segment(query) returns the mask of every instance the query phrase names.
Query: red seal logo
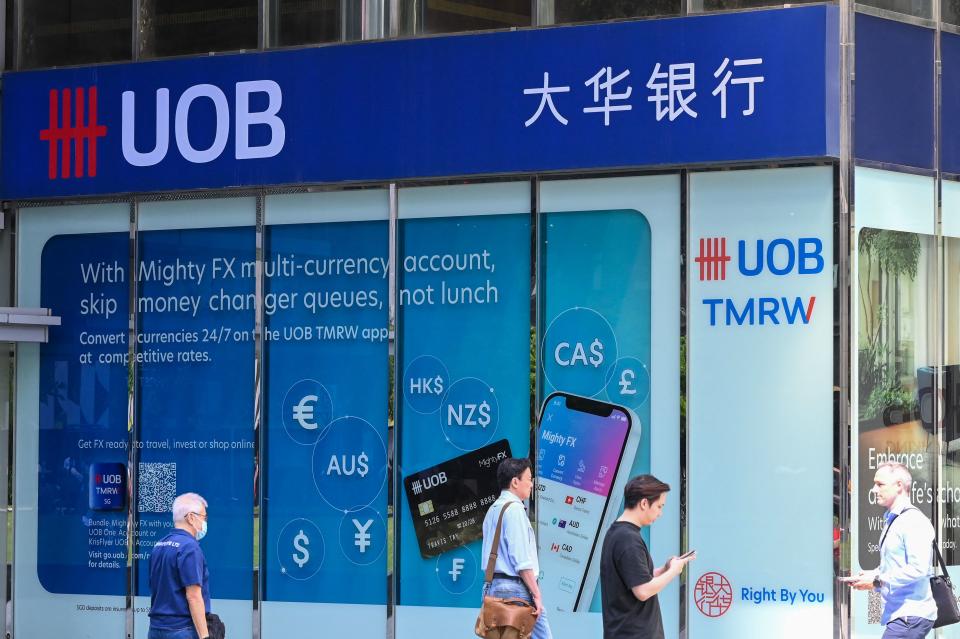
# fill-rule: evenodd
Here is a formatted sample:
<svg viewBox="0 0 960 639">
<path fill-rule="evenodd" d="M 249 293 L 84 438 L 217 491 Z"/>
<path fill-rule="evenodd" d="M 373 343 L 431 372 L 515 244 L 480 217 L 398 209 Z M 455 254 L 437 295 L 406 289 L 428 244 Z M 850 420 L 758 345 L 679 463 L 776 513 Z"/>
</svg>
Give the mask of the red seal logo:
<svg viewBox="0 0 960 639">
<path fill-rule="evenodd" d="M 726 613 L 732 605 L 733 595 L 732 587 L 728 579 L 718 572 L 708 572 L 701 576 L 696 582 L 694 590 L 694 597 L 696 605 L 701 613 L 709 617 L 719 617 Z"/>
</svg>

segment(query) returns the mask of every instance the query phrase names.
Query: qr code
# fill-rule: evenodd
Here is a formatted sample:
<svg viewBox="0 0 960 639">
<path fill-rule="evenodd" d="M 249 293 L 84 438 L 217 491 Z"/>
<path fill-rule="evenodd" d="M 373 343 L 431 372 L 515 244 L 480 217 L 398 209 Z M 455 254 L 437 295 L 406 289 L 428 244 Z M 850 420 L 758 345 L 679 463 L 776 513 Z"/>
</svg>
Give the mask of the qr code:
<svg viewBox="0 0 960 639">
<path fill-rule="evenodd" d="M 872 591 L 868 591 L 868 598 L 867 621 L 868 624 L 880 624 L 882 615 L 883 605 L 882 599 L 879 592 L 871 590 Z"/>
<path fill-rule="evenodd" d="M 176 483 L 176 463 L 139 463 L 138 501 L 138 511 L 142 513 L 167 513 L 171 511 L 177 488 Z"/>
</svg>

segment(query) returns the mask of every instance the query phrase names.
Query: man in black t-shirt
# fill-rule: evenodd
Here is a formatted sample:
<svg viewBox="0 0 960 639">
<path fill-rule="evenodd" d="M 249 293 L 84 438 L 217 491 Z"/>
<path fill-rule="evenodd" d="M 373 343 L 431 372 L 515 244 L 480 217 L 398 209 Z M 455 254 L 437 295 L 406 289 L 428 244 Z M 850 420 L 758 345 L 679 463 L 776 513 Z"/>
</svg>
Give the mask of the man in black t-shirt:
<svg viewBox="0 0 960 639">
<path fill-rule="evenodd" d="M 686 564 L 696 557 L 695 553 L 668 559 L 664 566 L 656 568 L 641 534 L 641 528 L 652 524 L 662 513 L 670 486 L 650 475 L 641 475 L 630 480 L 625 489 L 625 511 L 608 530 L 602 548 L 600 571 L 601 596 L 604 631 L 604 639 L 664 639 L 663 624 L 657 594 L 681 573 Z"/>
</svg>

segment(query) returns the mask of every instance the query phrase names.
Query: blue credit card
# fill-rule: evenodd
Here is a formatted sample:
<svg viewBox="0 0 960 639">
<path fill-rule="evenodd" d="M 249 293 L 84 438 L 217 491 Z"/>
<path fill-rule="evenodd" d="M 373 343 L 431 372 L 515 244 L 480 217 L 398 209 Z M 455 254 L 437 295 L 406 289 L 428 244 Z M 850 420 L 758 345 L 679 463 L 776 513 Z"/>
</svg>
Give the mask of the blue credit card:
<svg viewBox="0 0 960 639">
<path fill-rule="evenodd" d="M 89 468 L 89 508 L 93 510 L 107 511 L 124 510 L 126 502 L 126 495 L 127 477 L 125 463 L 92 463 Z"/>
</svg>

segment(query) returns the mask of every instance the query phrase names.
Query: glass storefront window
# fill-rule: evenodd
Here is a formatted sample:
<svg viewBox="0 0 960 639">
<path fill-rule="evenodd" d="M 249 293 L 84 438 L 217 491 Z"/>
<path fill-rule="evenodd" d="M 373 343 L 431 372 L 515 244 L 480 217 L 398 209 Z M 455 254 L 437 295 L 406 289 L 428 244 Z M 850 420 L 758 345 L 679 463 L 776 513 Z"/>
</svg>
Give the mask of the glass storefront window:
<svg viewBox="0 0 960 639">
<path fill-rule="evenodd" d="M 21 0 L 23 20 L 21 36 L 22 69 L 85 64 L 130 60 L 131 56 L 132 2 L 103 2 L 99 0 Z M 7 0 L 8 21 L 12 22 L 11 8 L 13 1 Z M 12 29 L 8 22 L 8 33 Z"/>
<path fill-rule="evenodd" d="M 141 57 L 150 58 L 212 52 L 254 49 L 258 48 L 258 25 L 259 21 L 258 4 L 257 0 L 148 0 L 142 4 L 140 51 Z"/>
<path fill-rule="evenodd" d="M 389 193 L 382 188 L 358 191 L 267 196 L 265 205 L 264 334 L 263 362 L 264 436 L 260 571 L 263 586 L 261 628 L 264 637 L 296 636 L 321 617 L 330 634 L 339 635 L 348 628 L 358 637 L 380 639 L 386 634 L 387 577 L 393 519 L 388 508 L 387 461 L 391 447 L 388 419 L 390 341 L 389 316 L 390 304 Z"/>
<path fill-rule="evenodd" d="M 445 33 L 530 26 L 532 22 L 531 4 L 530 0 L 401 0 L 402 23 L 404 35 Z"/>
<path fill-rule="evenodd" d="M 941 19 L 944 23 L 956 26 L 960 26 L 960 0 L 943 0 L 941 6 Z"/>
<path fill-rule="evenodd" d="M 943 510 L 937 507 L 944 477 L 939 471 L 940 393 L 937 386 L 941 377 L 936 294 L 938 284 L 935 228 L 934 183 L 932 178 L 859 167 L 855 172 L 858 228 L 852 256 L 851 345 L 851 399 L 855 423 L 850 444 L 851 460 L 851 574 L 876 569 L 880 560 L 879 542 L 885 514 L 870 491 L 878 465 L 886 461 L 901 462 L 912 474 L 911 502 L 937 525 Z M 851 625 L 854 637 L 874 636 L 880 627 L 882 604 L 878 593 L 851 593 Z"/>
<path fill-rule="evenodd" d="M 552 8 L 553 14 L 553 23 L 559 24 L 566 23 L 626 18 L 677 15 L 681 14 L 682 0 L 547 0 L 547 15 Z"/>
<path fill-rule="evenodd" d="M 300 0 L 272 0 L 271 4 L 273 29 L 274 27 L 276 35 L 273 43 L 278 46 L 290 46 L 317 43 L 332 42 L 341 39 L 341 15 L 342 3 L 338 0 L 307 2 Z"/>
<path fill-rule="evenodd" d="M 702 11 L 711 11 L 728 10 L 783 6 L 786 2 L 775 0 L 703 0 L 702 7 Z M 788 4 L 802 4 L 808 2 L 814 2 L 817 0 L 800 0 L 797 2 L 792 2 Z M 694 12 L 698 1 L 694 0 Z"/>
<path fill-rule="evenodd" d="M 933 15 L 933 0 L 864 0 L 857 3 L 878 9 L 904 14 L 913 17 L 932 19 Z M 945 3 L 952 0 L 944 0 Z"/>
<path fill-rule="evenodd" d="M 150 593 L 148 559 L 153 546 L 172 529 L 171 505 L 176 495 L 193 491 L 206 498 L 211 532 L 202 545 L 208 566 L 212 607 L 238 637 L 250 636 L 252 629 L 253 565 L 255 461 L 255 362 L 256 275 L 255 199 L 247 197 L 140 203 L 138 216 L 137 251 L 136 344 L 137 356 L 134 416 L 135 454 L 129 457 L 137 475 L 132 502 L 136 505 L 134 544 L 137 580 L 137 636 L 146 636 Z"/>
<path fill-rule="evenodd" d="M 119 637 L 123 635 L 128 562 L 127 541 L 128 505 L 125 492 L 128 437 L 128 395 L 131 378 L 127 364 L 128 288 L 125 277 L 129 264 L 129 204 L 106 204 L 32 208 L 18 213 L 17 261 L 18 285 L 17 306 L 52 308 L 63 324 L 50 330 L 48 343 L 17 345 L 16 459 L 33 459 L 33 463 L 16 464 L 13 490 L 16 508 L 13 606 L 17 611 L 13 635 L 29 637 L 76 636 Z"/>
</svg>

